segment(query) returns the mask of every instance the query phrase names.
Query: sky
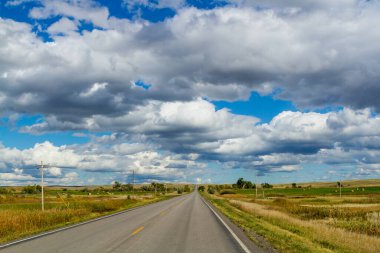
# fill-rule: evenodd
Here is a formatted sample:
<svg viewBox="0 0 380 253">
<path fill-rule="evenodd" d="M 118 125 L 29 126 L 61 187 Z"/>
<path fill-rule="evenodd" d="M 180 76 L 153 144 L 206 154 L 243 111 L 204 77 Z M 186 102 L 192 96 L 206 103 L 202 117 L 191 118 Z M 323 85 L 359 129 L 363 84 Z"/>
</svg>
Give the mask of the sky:
<svg viewBox="0 0 380 253">
<path fill-rule="evenodd" d="M 282 183 L 380 178 L 380 34 L 376 24 L 380 22 L 380 0 L 326 0 L 312 1 L 290 0 L 215 0 L 211 1 L 195 0 L 1 0 L 0 5 L 0 185 L 22 185 L 39 183 L 40 174 L 35 165 L 43 162 L 51 166 L 45 170 L 48 185 L 79 185 L 110 184 L 115 181 L 129 183 L 135 170 L 137 182 L 233 183 L 240 177 L 256 182 Z"/>
</svg>

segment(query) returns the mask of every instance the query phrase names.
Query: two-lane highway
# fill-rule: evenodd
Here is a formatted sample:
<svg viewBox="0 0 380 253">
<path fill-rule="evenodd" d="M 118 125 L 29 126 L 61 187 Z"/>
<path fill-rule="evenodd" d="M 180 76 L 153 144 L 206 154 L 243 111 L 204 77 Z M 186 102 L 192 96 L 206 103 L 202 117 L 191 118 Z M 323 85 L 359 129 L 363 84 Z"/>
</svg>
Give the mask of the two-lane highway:
<svg viewBox="0 0 380 253">
<path fill-rule="evenodd" d="M 13 245 L 0 250 L 1 253 L 21 253 L 25 252 L 54 253 L 70 253 L 85 252 L 92 253 L 99 252 L 103 253 L 110 252 L 152 252 L 156 253 L 185 252 L 221 252 L 249 252 L 255 245 L 247 245 L 248 240 L 241 234 L 237 236 L 227 228 L 204 202 L 198 193 L 194 193 L 149 205 L 124 213 L 41 237 Z"/>
</svg>

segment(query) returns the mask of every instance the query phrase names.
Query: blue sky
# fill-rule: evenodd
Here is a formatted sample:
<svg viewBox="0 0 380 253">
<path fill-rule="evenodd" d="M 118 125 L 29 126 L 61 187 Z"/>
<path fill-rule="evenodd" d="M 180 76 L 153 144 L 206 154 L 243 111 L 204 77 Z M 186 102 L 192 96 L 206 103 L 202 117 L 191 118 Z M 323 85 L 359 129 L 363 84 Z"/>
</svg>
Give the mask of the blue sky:
<svg viewBox="0 0 380 253">
<path fill-rule="evenodd" d="M 239 177 L 273 183 L 375 178 L 380 175 L 379 84 L 380 48 L 377 44 L 380 35 L 372 24 L 378 20 L 379 1 L 304 2 L 294 1 L 238 1 L 134 0 L 130 1 L 76 0 L 5 0 L 0 5 L 0 185 L 18 185 L 36 183 L 39 175 L 31 167 L 42 160 L 55 166 L 47 172 L 48 184 L 108 184 L 116 180 L 128 183 L 133 169 L 139 182 L 159 181 L 232 183 Z"/>
</svg>

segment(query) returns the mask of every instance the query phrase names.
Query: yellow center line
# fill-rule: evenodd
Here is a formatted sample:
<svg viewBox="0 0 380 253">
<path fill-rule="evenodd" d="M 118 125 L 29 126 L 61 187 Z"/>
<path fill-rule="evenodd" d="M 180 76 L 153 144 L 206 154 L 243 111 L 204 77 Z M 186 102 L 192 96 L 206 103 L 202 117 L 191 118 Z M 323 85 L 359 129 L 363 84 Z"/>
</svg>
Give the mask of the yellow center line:
<svg viewBox="0 0 380 253">
<path fill-rule="evenodd" d="M 135 230 L 131 235 L 134 236 L 135 235 L 144 229 L 144 226 L 141 226 L 141 227 Z"/>
</svg>

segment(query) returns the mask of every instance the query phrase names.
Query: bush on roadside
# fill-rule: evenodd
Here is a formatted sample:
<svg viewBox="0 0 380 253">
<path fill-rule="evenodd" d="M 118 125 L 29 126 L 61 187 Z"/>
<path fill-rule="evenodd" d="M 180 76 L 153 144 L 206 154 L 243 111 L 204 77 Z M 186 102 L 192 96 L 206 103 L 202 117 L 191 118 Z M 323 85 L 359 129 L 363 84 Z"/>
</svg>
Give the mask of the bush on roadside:
<svg viewBox="0 0 380 253">
<path fill-rule="evenodd" d="M 3 187 L 0 187 L 0 194 L 8 194 L 8 192 L 7 188 Z"/>
<path fill-rule="evenodd" d="M 22 193 L 27 194 L 35 194 L 40 193 L 42 189 L 40 185 L 30 185 L 23 187 L 22 192 Z"/>
<path fill-rule="evenodd" d="M 211 194 L 215 194 L 216 191 L 214 187 L 213 186 L 209 186 L 208 189 L 208 193 Z"/>
<path fill-rule="evenodd" d="M 236 194 L 236 192 L 232 190 L 223 190 L 219 193 L 222 195 L 229 194 Z"/>
</svg>

